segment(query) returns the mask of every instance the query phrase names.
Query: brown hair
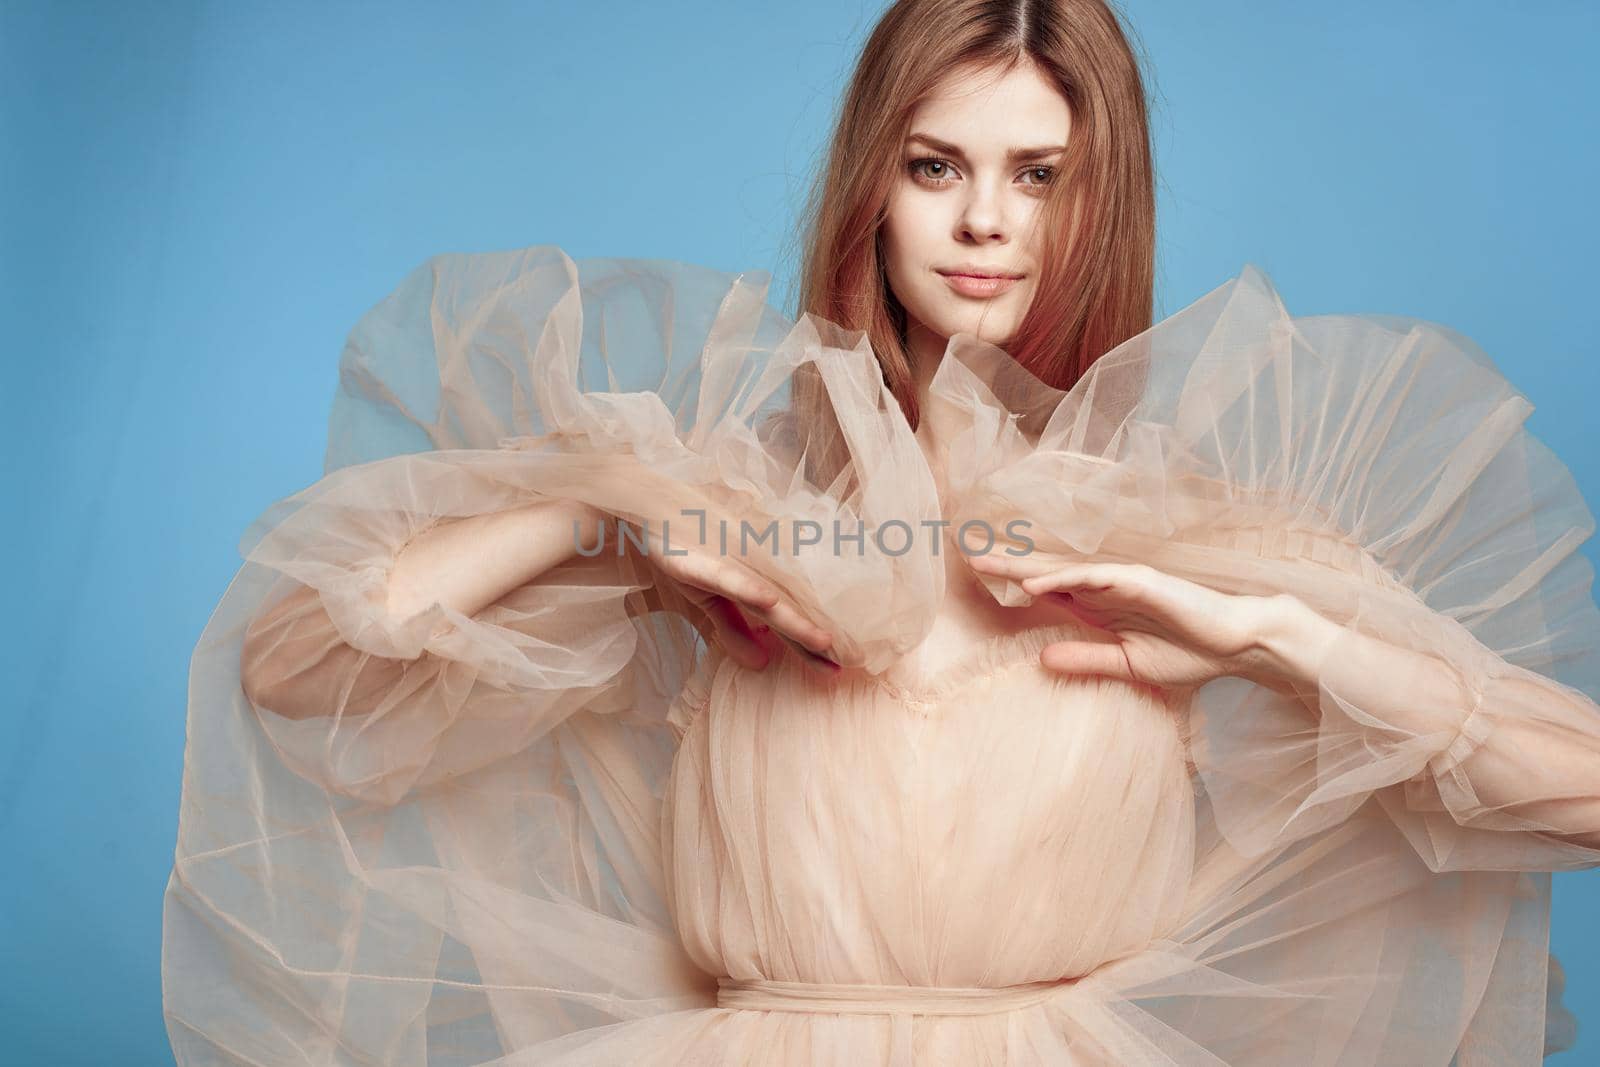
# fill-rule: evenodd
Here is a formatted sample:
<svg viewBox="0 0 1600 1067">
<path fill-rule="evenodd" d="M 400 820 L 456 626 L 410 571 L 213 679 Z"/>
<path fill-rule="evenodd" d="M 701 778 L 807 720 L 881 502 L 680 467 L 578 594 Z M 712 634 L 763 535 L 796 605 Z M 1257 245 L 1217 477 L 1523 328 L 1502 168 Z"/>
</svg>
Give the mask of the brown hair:
<svg viewBox="0 0 1600 1067">
<path fill-rule="evenodd" d="M 905 338 L 905 311 L 888 287 L 878 238 L 913 113 L 944 76 L 960 67 L 1006 70 L 1030 59 L 1067 99 L 1073 117 L 1067 152 L 1040 210 L 1041 268 L 1034 299 L 1006 350 L 1021 365 L 1054 389 L 1069 389 L 1100 355 L 1152 325 L 1155 194 L 1147 111 L 1140 67 L 1119 19 L 1105 0 L 899 0 L 885 12 L 871 33 L 844 95 L 823 168 L 804 213 L 798 309 L 867 335 L 887 384 L 914 429 L 921 420 Z M 795 404 L 803 410 L 819 404 L 815 381 L 796 381 Z"/>
</svg>

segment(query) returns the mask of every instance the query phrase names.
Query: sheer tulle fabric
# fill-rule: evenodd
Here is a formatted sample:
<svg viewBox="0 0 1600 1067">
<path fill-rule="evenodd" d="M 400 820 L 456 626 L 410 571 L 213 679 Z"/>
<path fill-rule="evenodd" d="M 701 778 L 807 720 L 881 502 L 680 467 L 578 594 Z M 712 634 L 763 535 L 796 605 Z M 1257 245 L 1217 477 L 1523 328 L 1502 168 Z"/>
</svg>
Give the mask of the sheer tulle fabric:
<svg viewBox="0 0 1600 1067">
<path fill-rule="evenodd" d="M 1499 810 L 1476 799 L 1471 756 L 1508 723 L 1593 744 L 1600 712 L 1542 698 L 1554 686 L 1600 693 L 1591 570 L 1576 550 L 1594 524 L 1566 469 L 1521 427 L 1530 407 L 1466 339 L 1428 323 L 1366 316 L 1290 317 L 1254 267 L 1105 356 L 1070 393 L 1047 389 L 997 349 L 958 335 L 933 381 L 935 416 L 960 427 L 935 473 L 880 379 L 866 340 L 808 315 L 794 324 L 765 304 L 766 279 L 664 261 L 582 260 L 540 248 L 431 258 L 357 325 L 345 349 L 323 480 L 269 509 L 244 537 L 243 564 L 195 650 L 179 843 L 165 906 L 164 1007 L 179 1062 L 255 1064 L 978 1063 L 1036 1064 L 1531 1063 L 1567 1038 L 1547 953 L 1548 870 L 1600 864 L 1600 853 L 1555 836 L 1593 828 L 1560 796 Z M 982 521 L 1002 536 L 1020 516 L 1037 551 L 1146 564 L 1232 592 L 1292 594 L 1345 627 L 1441 657 L 1460 679 L 1460 696 L 1398 726 L 1327 683 L 1306 702 L 1229 677 L 1177 700 L 1104 678 L 1050 675 L 1036 661 L 1048 641 L 1084 632 L 1075 621 L 992 638 L 927 678 L 905 669 L 944 596 L 944 562 L 922 523 Z M 787 657 L 753 673 L 698 640 L 692 611 L 641 552 L 575 557 L 470 618 L 439 605 L 403 621 L 386 612 L 387 575 L 404 543 L 435 524 L 551 499 L 577 498 L 680 540 L 749 526 L 778 534 L 745 557 L 836 633 L 845 675 L 821 680 Z M 825 398 L 825 419 L 792 417 L 797 389 Z M 1000 603 L 1027 602 L 1014 583 L 988 580 Z M 834 527 L 870 535 L 833 551 Z M 901 522 L 914 536 L 870 536 Z"/>
</svg>

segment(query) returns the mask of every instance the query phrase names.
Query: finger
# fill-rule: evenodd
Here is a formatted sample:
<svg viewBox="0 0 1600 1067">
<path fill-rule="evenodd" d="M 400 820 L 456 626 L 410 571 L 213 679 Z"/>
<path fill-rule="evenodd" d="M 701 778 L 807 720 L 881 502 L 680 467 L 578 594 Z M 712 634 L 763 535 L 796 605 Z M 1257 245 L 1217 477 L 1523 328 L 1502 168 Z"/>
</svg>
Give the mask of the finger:
<svg viewBox="0 0 1600 1067">
<path fill-rule="evenodd" d="M 834 675 L 843 670 L 842 665 L 825 655 L 813 652 L 798 642 L 779 631 L 773 630 L 772 633 L 778 637 L 782 643 L 792 650 L 807 668 L 826 675 Z"/>
<path fill-rule="evenodd" d="M 756 670 L 764 669 L 770 662 L 772 651 L 763 644 L 736 605 L 721 596 L 715 598 L 705 606 L 708 614 L 716 628 L 719 641 L 730 656 L 743 666 Z"/>
<path fill-rule="evenodd" d="M 819 667 L 831 674 L 842 667 L 828 653 L 833 643 L 833 634 L 828 630 L 812 623 L 789 603 L 782 601 L 765 614 L 753 607 L 745 606 L 745 613 L 756 622 L 756 630 L 771 654 L 776 655 L 786 646 L 810 665 Z"/>
<path fill-rule="evenodd" d="M 776 603 L 782 597 L 779 588 L 746 567 L 735 565 L 731 560 L 702 553 L 690 553 L 672 557 L 673 562 L 666 567 L 683 580 L 737 601 L 764 609 Z"/>
<path fill-rule="evenodd" d="M 1058 569 L 1061 564 L 1059 559 L 1052 560 L 1047 554 L 1030 554 L 1022 556 L 1015 556 L 997 553 L 986 553 L 968 557 L 968 566 L 979 572 L 1019 580 Z"/>
<path fill-rule="evenodd" d="M 1126 681 L 1136 681 L 1120 643 L 1067 640 L 1052 643 L 1041 649 L 1040 662 L 1042 666 L 1057 673 L 1107 676 Z"/>
<path fill-rule="evenodd" d="M 797 642 L 811 653 L 823 654 L 832 648 L 833 634 L 825 628 L 813 623 L 787 599 L 780 599 L 777 603 L 764 610 L 753 608 L 754 612 L 782 636 Z"/>
<path fill-rule="evenodd" d="M 1089 607 L 1070 592 L 1062 591 L 1051 591 L 1043 595 L 1052 603 L 1061 606 L 1076 618 L 1088 625 L 1100 629 L 1112 629 L 1112 618 L 1107 614 Z"/>
<path fill-rule="evenodd" d="M 769 659 L 781 653 L 786 641 L 772 626 L 753 611 L 738 604 L 724 599 L 725 609 L 736 618 L 738 624 L 766 653 Z"/>
<path fill-rule="evenodd" d="M 777 586 L 734 561 L 692 553 L 671 556 L 672 563 L 665 566 L 679 582 L 706 595 L 696 599 L 722 598 L 732 610 L 771 628 L 772 634 L 762 634 L 759 627 L 746 627 L 771 654 L 776 654 L 778 642 L 787 641 L 797 646 L 796 651 L 807 657 L 823 654 L 833 646 L 833 635 L 829 630 L 813 623 L 788 600 Z M 822 660 L 831 666 L 837 666 L 823 655 Z"/>
<path fill-rule="evenodd" d="M 1057 589 L 1097 593 L 1109 592 L 1130 593 L 1141 588 L 1141 564 L 1091 563 L 1073 563 L 1055 567 L 1046 573 L 1029 576 L 1020 582 L 1025 592 L 1036 593 Z"/>
</svg>

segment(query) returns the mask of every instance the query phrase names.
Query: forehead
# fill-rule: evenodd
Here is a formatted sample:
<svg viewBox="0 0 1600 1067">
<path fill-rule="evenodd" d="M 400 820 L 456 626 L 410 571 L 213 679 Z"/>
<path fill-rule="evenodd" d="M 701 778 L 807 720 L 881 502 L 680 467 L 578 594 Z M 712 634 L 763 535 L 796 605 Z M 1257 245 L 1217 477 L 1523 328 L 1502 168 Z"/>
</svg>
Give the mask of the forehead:
<svg viewBox="0 0 1600 1067">
<path fill-rule="evenodd" d="M 1002 152 L 1012 144 L 1065 143 L 1071 124 L 1070 108 L 1061 93 L 1030 63 L 1023 63 L 1003 73 L 996 68 L 962 69 L 944 77 L 913 112 L 909 132 L 927 133 L 974 151 L 992 148 Z"/>
</svg>

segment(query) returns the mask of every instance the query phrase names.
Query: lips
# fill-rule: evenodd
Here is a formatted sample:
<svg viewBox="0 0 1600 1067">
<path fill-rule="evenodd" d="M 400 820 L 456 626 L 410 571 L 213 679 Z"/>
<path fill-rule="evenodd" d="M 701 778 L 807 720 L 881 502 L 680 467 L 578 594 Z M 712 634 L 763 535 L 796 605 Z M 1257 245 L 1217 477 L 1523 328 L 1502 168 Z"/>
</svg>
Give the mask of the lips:
<svg viewBox="0 0 1600 1067">
<path fill-rule="evenodd" d="M 985 299 L 994 297 L 1009 290 L 1018 284 L 1020 276 L 976 276 L 971 274 L 939 272 L 945 279 L 948 286 L 959 295 L 970 298 Z"/>
<path fill-rule="evenodd" d="M 986 268 L 969 265 L 960 265 L 954 267 L 937 269 L 937 272 L 948 277 L 958 276 L 988 279 L 1008 279 L 1015 280 L 1024 276 L 1020 273 L 994 268 Z"/>
</svg>

